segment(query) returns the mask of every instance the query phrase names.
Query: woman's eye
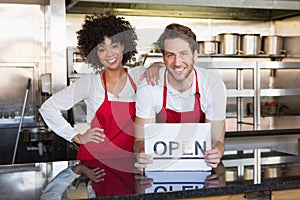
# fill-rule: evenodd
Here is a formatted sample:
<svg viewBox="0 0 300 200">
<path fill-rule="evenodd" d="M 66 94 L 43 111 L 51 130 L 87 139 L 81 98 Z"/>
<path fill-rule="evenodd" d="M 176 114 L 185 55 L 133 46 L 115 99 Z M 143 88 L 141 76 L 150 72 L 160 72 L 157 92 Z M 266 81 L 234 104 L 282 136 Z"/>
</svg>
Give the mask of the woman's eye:
<svg viewBox="0 0 300 200">
<path fill-rule="evenodd" d="M 115 44 L 111 46 L 114 48 L 119 48 L 119 44 Z"/>
<path fill-rule="evenodd" d="M 101 48 L 97 50 L 100 52 L 104 52 L 105 50 Z"/>
</svg>

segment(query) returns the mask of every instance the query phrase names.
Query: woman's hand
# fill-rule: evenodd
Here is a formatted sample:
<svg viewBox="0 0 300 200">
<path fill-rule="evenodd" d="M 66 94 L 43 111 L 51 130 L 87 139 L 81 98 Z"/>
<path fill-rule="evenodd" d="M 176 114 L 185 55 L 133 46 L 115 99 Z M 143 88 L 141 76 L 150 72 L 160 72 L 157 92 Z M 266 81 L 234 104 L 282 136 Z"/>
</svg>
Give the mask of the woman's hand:
<svg viewBox="0 0 300 200">
<path fill-rule="evenodd" d="M 87 166 L 83 165 L 82 173 L 86 175 L 88 178 L 97 183 L 97 182 L 104 181 L 103 175 L 104 176 L 106 175 L 104 169 L 100 169 L 99 167 L 92 169 L 88 168 Z"/>
<path fill-rule="evenodd" d="M 98 143 L 104 141 L 105 137 L 105 134 L 103 133 L 104 129 L 97 127 L 96 127 L 88 129 L 84 134 L 77 134 L 72 140 L 77 143 L 80 144 L 88 144 L 86 143 L 93 142 Z"/>
<path fill-rule="evenodd" d="M 152 156 L 148 154 L 146 154 L 142 152 L 143 153 L 138 153 L 137 156 L 137 163 L 136 161 L 135 166 L 142 174 L 145 168 L 146 168 L 148 164 L 152 164 L 153 162 Z"/>
<path fill-rule="evenodd" d="M 165 64 L 161 62 L 155 62 L 151 64 L 145 71 L 140 78 L 141 81 L 142 79 L 146 78 L 148 84 L 153 86 L 158 85 L 159 75 L 159 71 L 160 67 L 165 67 Z"/>
<path fill-rule="evenodd" d="M 97 168 L 91 169 L 86 166 L 87 165 L 81 164 L 79 164 L 75 166 L 71 169 L 77 174 L 83 174 L 93 181 L 97 183 L 97 182 L 104 181 L 103 175 L 104 177 L 105 175 L 104 169 Z"/>
</svg>

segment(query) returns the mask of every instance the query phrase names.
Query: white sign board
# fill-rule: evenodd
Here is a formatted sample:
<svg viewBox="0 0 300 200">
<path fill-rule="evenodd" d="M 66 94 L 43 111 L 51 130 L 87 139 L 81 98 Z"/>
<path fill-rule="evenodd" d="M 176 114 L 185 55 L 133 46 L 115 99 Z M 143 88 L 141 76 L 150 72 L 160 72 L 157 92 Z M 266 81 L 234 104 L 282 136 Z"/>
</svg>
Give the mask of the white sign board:
<svg viewBox="0 0 300 200">
<path fill-rule="evenodd" d="M 145 138 L 145 154 L 151 154 L 153 158 L 153 164 L 149 164 L 145 170 L 148 171 L 186 171 L 193 170 L 204 171 L 211 170 L 211 167 L 207 166 L 204 160 L 204 151 L 211 149 L 211 127 L 210 123 L 157 123 L 153 124 L 146 124 L 144 128 Z"/>
<path fill-rule="evenodd" d="M 151 187 L 150 187 L 146 189 L 146 193 L 152 193 L 172 191 L 185 190 L 198 189 L 203 188 L 207 177 L 211 175 L 211 172 L 205 171 L 152 171 L 148 171 L 147 173 L 146 171 L 147 178 L 149 178 L 153 179 L 153 183 L 152 183 Z"/>
</svg>

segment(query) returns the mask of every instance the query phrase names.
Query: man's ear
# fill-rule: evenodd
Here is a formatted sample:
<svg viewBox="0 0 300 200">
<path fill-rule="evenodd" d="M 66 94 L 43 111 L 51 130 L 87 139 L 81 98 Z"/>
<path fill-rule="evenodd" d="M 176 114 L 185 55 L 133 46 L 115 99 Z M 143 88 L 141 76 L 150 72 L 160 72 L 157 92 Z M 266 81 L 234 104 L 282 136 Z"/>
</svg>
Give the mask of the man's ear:
<svg viewBox="0 0 300 200">
<path fill-rule="evenodd" d="M 196 49 L 194 52 L 194 60 L 195 62 L 198 58 L 198 53 Z"/>
</svg>

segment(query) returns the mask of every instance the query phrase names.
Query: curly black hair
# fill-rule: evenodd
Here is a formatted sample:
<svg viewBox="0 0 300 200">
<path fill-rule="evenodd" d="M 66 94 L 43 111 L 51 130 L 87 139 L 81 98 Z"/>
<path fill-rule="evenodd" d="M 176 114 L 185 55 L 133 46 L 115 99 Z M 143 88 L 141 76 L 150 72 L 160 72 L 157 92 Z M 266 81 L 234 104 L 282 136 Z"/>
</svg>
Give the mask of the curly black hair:
<svg viewBox="0 0 300 200">
<path fill-rule="evenodd" d="M 136 48 L 137 44 L 136 42 L 137 36 L 135 30 L 128 21 L 127 21 L 122 17 L 117 17 L 111 13 L 104 13 L 96 15 L 89 15 L 85 16 L 85 19 L 81 30 L 77 31 L 78 47 L 80 54 L 84 59 L 86 63 L 96 71 L 101 71 L 103 68 L 103 64 L 99 60 L 97 53 L 97 45 L 104 41 L 105 36 L 110 38 L 114 42 L 119 42 L 124 45 L 123 59 L 122 62 L 123 65 L 133 57 L 137 52 Z"/>
</svg>

